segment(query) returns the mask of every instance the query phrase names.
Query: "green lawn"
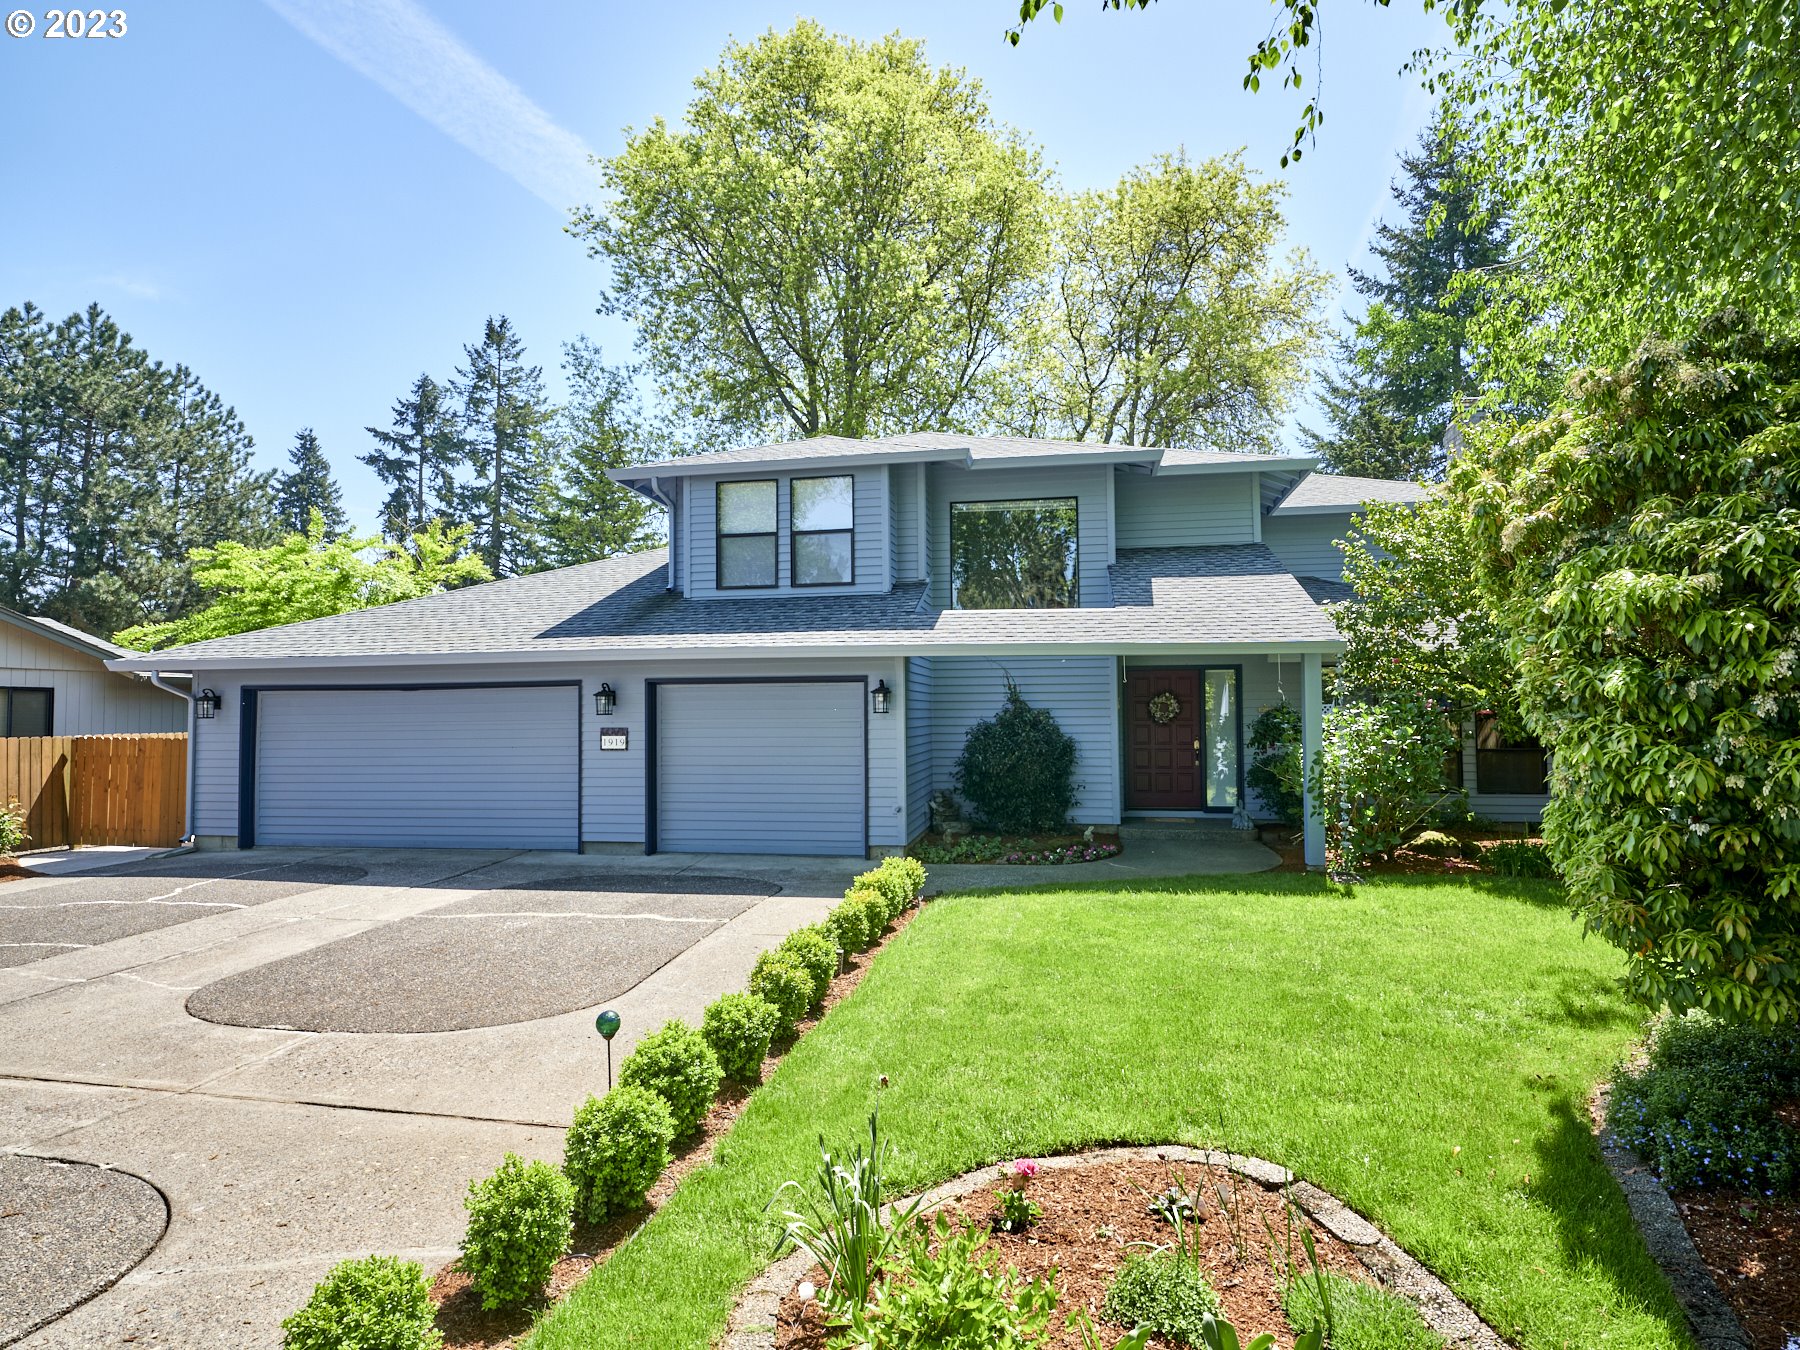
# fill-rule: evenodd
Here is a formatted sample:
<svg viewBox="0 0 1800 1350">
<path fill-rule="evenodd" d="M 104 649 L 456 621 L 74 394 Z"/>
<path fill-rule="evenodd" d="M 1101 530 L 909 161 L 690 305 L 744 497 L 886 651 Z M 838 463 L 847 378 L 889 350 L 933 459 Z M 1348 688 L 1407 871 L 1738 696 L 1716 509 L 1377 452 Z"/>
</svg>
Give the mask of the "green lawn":
<svg viewBox="0 0 1800 1350">
<path fill-rule="evenodd" d="M 1173 1142 L 1230 1147 L 1281 1162 L 1366 1212 L 1520 1346 L 1554 1348 L 1688 1346 L 1682 1315 L 1639 1240 L 1588 1132 L 1583 1101 L 1640 1026 L 1611 983 L 1620 961 L 1610 946 L 1581 938 L 1560 898 L 1529 883 L 1386 880 L 1344 892 L 1305 876 L 1262 876 L 956 896 L 934 901 L 876 962 L 859 989 L 791 1052 L 704 1169 L 539 1328 L 532 1350 L 710 1346 L 740 1287 L 766 1260 L 773 1231 L 763 1208 L 782 1180 L 811 1177 L 821 1129 L 833 1143 L 854 1141 L 884 1073 L 883 1128 L 898 1146 L 897 1186 L 910 1191 L 993 1161 L 1105 1143 Z"/>
</svg>

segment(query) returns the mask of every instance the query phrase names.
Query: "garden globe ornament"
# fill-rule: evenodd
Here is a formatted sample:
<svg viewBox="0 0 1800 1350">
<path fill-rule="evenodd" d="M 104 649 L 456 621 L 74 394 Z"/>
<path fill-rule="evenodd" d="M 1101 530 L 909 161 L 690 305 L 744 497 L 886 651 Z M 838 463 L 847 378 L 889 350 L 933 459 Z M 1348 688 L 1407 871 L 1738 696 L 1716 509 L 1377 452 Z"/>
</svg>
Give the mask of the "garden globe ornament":
<svg viewBox="0 0 1800 1350">
<path fill-rule="evenodd" d="M 619 1030 L 622 1023 L 620 1015 L 614 1010 L 609 1009 L 599 1012 L 595 1022 L 596 1029 L 607 1044 L 608 1092 L 613 1086 L 613 1073 L 611 1049 L 612 1040 Z"/>
</svg>

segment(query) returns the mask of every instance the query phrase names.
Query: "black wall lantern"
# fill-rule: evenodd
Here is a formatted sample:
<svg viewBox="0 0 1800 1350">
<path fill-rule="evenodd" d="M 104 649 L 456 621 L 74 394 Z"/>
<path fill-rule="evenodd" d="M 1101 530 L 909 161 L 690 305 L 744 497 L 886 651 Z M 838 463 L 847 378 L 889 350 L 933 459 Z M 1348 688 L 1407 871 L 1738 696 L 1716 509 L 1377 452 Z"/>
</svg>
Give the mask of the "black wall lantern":
<svg viewBox="0 0 1800 1350">
<path fill-rule="evenodd" d="M 221 698 L 212 688 L 204 688 L 195 698 L 195 708 L 196 716 L 201 719 L 214 719 L 221 706 Z"/>
<path fill-rule="evenodd" d="M 614 714 L 617 700 L 615 692 L 609 684 L 603 682 L 594 695 L 596 716 L 609 717 Z"/>
<path fill-rule="evenodd" d="M 872 710 L 873 714 L 889 714 L 891 704 L 891 692 L 883 679 L 871 692 Z"/>
</svg>

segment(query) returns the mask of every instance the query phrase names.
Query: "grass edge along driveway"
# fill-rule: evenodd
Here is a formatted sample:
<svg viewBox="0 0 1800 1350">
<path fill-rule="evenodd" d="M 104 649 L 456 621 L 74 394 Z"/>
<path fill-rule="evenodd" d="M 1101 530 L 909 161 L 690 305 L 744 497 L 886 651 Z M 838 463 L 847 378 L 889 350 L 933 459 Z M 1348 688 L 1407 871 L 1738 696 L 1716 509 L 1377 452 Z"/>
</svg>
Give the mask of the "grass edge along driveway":
<svg viewBox="0 0 1800 1350">
<path fill-rule="evenodd" d="M 530 1350 L 594 1350 L 623 1346 L 702 1350 L 718 1338 L 739 1288 L 765 1264 L 774 1230 L 763 1208 L 782 1180 L 811 1178 L 820 1131 L 835 1145 L 855 1140 L 883 1073 L 882 1126 L 897 1148 L 895 1185 L 910 1192 L 989 1162 L 1109 1143 L 1173 1142 L 1234 1149 L 1277 1161 L 1349 1201 L 1440 1275 L 1505 1337 L 1530 1350 L 1689 1346 L 1682 1314 L 1634 1228 L 1587 1128 L 1585 1098 L 1639 1031 L 1640 1019 L 1617 991 L 1615 951 L 1580 934 L 1559 894 L 1546 884 L 1390 879 L 1341 890 L 1307 876 L 1256 876 L 966 894 L 938 899 L 879 957 L 858 990 L 790 1053 L 720 1145 L 714 1163 L 691 1174 L 661 1211 L 538 1327 Z"/>
</svg>

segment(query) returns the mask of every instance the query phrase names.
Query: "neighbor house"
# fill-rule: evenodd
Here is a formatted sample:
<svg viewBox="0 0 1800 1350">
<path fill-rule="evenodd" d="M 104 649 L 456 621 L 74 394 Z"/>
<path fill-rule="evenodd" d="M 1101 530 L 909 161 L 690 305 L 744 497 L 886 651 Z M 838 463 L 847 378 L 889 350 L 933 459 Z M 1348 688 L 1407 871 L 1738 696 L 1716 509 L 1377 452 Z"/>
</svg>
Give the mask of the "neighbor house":
<svg viewBox="0 0 1800 1350">
<path fill-rule="evenodd" d="M 205 690 L 195 743 L 195 831 L 203 844 L 468 846 L 856 854 L 899 848 L 928 827 L 931 794 L 949 786 L 968 729 L 1000 708 L 1008 682 L 1053 714 L 1078 744 L 1076 824 L 1109 826 L 1137 816 L 1229 819 L 1245 810 L 1245 728 L 1261 708 L 1280 700 L 1302 709 L 1309 753 L 1318 740 L 1322 669 L 1342 647 L 1321 603 L 1341 584 L 1341 557 L 1331 543 L 1368 496 L 1418 497 L 1417 486 L 1319 475 L 1311 458 L 921 433 L 870 440 L 825 437 L 631 467 L 612 476 L 667 511 L 669 547 L 193 645 L 153 658 L 192 671 Z M 1324 859 L 1316 812 L 1306 838 L 1309 859 Z M 152 659 L 125 657 L 114 668 L 148 670 Z"/>
<path fill-rule="evenodd" d="M 187 728 L 187 702 L 180 692 L 150 683 L 149 675 L 108 670 L 107 663 L 136 655 L 128 650 L 48 618 L 26 615 L 0 606 L 0 735 L 11 737 L 74 736 L 106 734 L 184 732 Z"/>
</svg>

